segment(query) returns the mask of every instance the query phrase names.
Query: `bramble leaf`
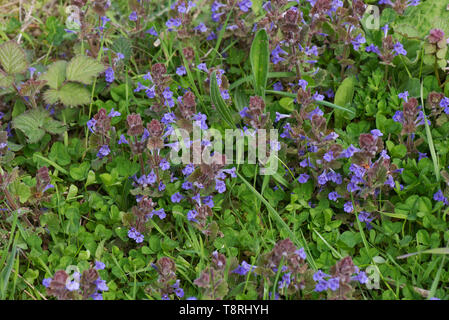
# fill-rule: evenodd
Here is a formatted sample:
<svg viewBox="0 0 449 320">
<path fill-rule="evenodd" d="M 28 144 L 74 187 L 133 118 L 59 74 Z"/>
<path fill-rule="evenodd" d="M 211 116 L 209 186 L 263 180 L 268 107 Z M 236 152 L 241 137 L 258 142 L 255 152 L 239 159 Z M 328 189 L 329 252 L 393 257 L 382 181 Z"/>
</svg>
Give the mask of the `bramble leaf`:
<svg viewBox="0 0 449 320">
<path fill-rule="evenodd" d="M 13 75 L 13 74 L 22 73 L 26 71 L 28 66 L 25 53 L 22 49 L 16 42 L 12 41 L 1 43 L 0 48 L 0 63 L 3 68 L 8 74 Z"/>
<path fill-rule="evenodd" d="M 79 55 L 71 60 L 67 65 L 66 74 L 67 80 L 82 83 L 88 85 L 92 84 L 94 80 L 99 74 L 105 70 L 105 66 L 103 64 L 92 58 L 87 56 Z"/>
<path fill-rule="evenodd" d="M 55 62 L 49 66 L 47 72 L 44 73 L 40 78 L 40 80 L 46 80 L 49 87 L 53 89 L 59 89 L 66 78 L 66 72 L 67 62 L 62 60 L 60 61 Z"/>
</svg>

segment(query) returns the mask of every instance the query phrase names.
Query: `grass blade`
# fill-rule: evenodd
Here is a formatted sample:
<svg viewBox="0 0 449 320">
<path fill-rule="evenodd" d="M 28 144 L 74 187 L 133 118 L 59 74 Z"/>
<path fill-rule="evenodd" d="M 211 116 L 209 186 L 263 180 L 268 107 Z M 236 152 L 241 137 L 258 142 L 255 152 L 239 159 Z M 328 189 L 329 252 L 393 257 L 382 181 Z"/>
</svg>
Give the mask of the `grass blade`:
<svg viewBox="0 0 449 320">
<path fill-rule="evenodd" d="M 231 128 L 236 128 L 236 126 L 232 118 L 232 116 L 229 110 L 229 108 L 224 101 L 221 95 L 217 82 L 216 76 L 216 72 L 215 71 L 211 74 L 210 79 L 211 88 L 210 91 L 211 99 L 213 103 L 224 120 Z"/>
<path fill-rule="evenodd" d="M 336 109 L 347 112 L 351 114 L 355 114 L 356 113 L 352 110 L 335 104 L 327 101 L 321 100 L 315 100 L 315 103 L 330 107 Z M 288 97 L 295 98 L 296 98 L 297 95 L 293 93 L 278 91 L 270 90 L 266 90 L 266 93 L 274 94 Z"/>
<path fill-rule="evenodd" d="M 280 216 L 279 214 L 261 194 L 244 178 L 241 174 L 237 172 L 237 174 L 242 181 L 256 196 L 261 202 L 263 202 L 271 216 L 278 222 L 289 235 L 290 238 L 296 246 L 300 247 L 304 247 L 308 252 L 307 259 L 312 268 L 316 270 L 316 265 L 309 250 L 306 242 L 303 237 L 303 243 L 297 239 L 296 235 L 293 233 L 285 222 Z"/>
<path fill-rule="evenodd" d="M 427 117 L 425 113 L 423 95 L 423 82 L 421 82 L 421 86 L 420 91 L 422 110 L 424 117 L 424 121 L 426 134 L 432 159 L 433 164 L 436 178 L 439 183 L 440 180 L 440 175 L 438 157 L 437 157 L 430 128 L 429 123 L 428 125 Z"/>
<path fill-rule="evenodd" d="M 254 81 L 254 85 L 255 91 L 257 95 L 264 98 L 265 94 L 265 90 L 267 82 L 268 77 L 269 59 L 270 55 L 268 43 L 268 37 L 267 33 L 265 29 L 260 29 L 257 33 L 252 43 L 250 51 L 250 59 Z"/>
</svg>

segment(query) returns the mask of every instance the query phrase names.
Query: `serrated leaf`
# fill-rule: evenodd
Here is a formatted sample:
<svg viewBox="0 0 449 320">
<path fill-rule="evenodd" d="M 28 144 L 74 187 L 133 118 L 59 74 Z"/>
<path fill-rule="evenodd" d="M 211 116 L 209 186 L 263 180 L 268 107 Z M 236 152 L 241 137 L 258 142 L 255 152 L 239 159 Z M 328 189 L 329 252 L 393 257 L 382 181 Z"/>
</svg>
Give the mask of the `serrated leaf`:
<svg viewBox="0 0 449 320">
<path fill-rule="evenodd" d="M 119 38 L 115 40 L 110 48 L 111 49 L 116 53 L 120 53 L 124 55 L 124 61 L 127 61 L 132 55 L 132 45 L 130 40 L 126 38 L 122 37 Z"/>
<path fill-rule="evenodd" d="M 20 73 L 26 72 L 28 65 L 25 53 L 22 49 L 16 42 L 12 41 L 8 41 L 0 45 L 0 63 L 5 71 L 10 75 Z"/>
<path fill-rule="evenodd" d="M 58 96 L 60 100 L 64 105 L 69 106 L 77 106 L 86 104 L 90 103 L 91 99 L 91 95 L 89 91 L 82 85 L 77 83 L 66 83 L 58 92 Z"/>
<path fill-rule="evenodd" d="M 71 60 L 67 65 L 66 74 L 67 80 L 82 83 L 87 85 L 92 84 L 94 80 L 99 74 L 105 70 L 105 66 L 103 64 L 92 58 L 87 56 L 79 55 Z"/>
<path fill-rule="evenodd" d="M 67 62 L 65 61 L 59 61 L 55 62 L 49 66 L 47 71 L 40 77 L 40 80 L 46 80 L 50 88 L 55 89 L 59 89 L 63 82 L 65 81 L 66 77 L 66 72 Z"/>
<path fill-rule="evenodd" d="M 36 143 L 41 140 L 45 133 L 47 131 L 51 133 L 63 133 L 62 127 L 66 128 L 57 121 L 52 119 L 48 111 L 44 109 L 33 109 L 29 111 L 21 114 L 13 119 L 12 124 L 13 124 L 13 128 L 18 129 L 26 135 L 28 143 Z M 51 130 L 50 132 L 49 127 Z"/>
<path fill-rule="evenodd" d="M 50 104 L 54 104 L 58 102 L 59 100 L 59 91 L 55 89 L 49 89 L 44 92 L 44 99 L 46 103 Z"/>
<path fill-rule="evenodd" d="M 67 128 L 66 127 L 62 122 L 49 118 L 47 118 L 44 123 L 44 127 L 46 131 L 52 134 L 61 134 L 65 132 Z"/>
<path fill-rule="evenodd" d="M 6 88 L 10 87 L 14 80 L 15 79 L 11 76 L 4 74 L 1 71 L 0 73 L 0 87 L 2 87 Z"/>
<path fill-rule="evenodd" d="M 252 43 L 250 54 L 250 60 L 252 68 L 252 71 L 254 78 L 255 91 L 258 96 L 264 97 L 267 82 L 268 74 L 269 61 L 270 53 L 268 43 L 268 37 L 267 33 L 265 29 L 260 29 L 257 33 Z"/>
<path fill-rule="evenodd" d="M 48 111 L 40 109 L 33 109 L 20 115 L 13 119 L 12 123 L 14 128 L 22 131 L 26 136 L 29 143 L 35 143 L 39 141 L 45 134 L 45 130 L 42 128 L 46 117 L 48 116 Z"/>
</svg>

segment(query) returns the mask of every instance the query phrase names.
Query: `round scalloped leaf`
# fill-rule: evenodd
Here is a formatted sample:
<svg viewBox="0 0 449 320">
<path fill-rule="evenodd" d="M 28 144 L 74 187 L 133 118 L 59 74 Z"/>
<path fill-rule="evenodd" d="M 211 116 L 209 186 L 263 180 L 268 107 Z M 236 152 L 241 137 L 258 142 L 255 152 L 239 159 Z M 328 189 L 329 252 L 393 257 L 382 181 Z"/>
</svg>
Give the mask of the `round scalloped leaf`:
<svg viewBox="0 0 449 320">
<path fill-rule="evenodd" d="M 11 75 L 13 74 L 22 73 L 26 71 L 28 66 L 25 53 L 22 49 L 16 42 L 12 41 L 8 41 L 0 44 L 0 63 L 3 68 L 7 73 Z"/>
<path fill-rule="evenodd" d="M 93 83 L 94 79 L 102 72 L 105 70 L 105 66 L 103 64 L 92 58 L 87 56 L 79 55 L 71 60 L 67 65 L 66 74 L 67 80 L 81 83 L 89 85 Z"/>
<path fill-rule="evenodd" d="M 59 61 L 55 62 L 49 66 L 47 71 L 40 77 L 40 80 L 46 80 L 49 87 L 53 89 L 59 89 L 63 82 L 65 81 L 66 77 L 66 72 L 67 62 L 65 61 Z"/>
</svg>

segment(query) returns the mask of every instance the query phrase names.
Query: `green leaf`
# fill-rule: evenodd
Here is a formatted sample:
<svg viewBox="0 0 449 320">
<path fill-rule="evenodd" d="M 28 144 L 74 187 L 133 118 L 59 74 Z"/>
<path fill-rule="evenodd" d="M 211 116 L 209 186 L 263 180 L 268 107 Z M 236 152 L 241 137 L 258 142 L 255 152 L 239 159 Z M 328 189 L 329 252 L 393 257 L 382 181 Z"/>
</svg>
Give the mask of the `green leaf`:
<svg viewBox="0 0 449 320">
<path fill-rule="evenodd" d="M 58 91 L 58 96 L 61 102 L 62 103 L 67 106 L 77 106 L 87 104 L 89 104 L 91 100 L 91 94 L 83 85 L 76 83 L 67 83 Z"/>
<path fill-rule="evenodd" d="M 33 109 L 29 111 L 21 114 L 13 119 L 13 128 L 18 129 L 23 132 L 26 136 L 29 143 L 37 143 L 44 135 L 46 131 L 53 133 L 62 133 L 65 129 L 65 127 L 57 121 L 51 118 L 48 111 L 44 109 Z M 49 129 L 45 127 L 49 125 Z"/>
<path fill-rule="evenodd" d="M 25 53 L 22 49 L 16 42 L 12 41 L 8 41 L 0 45 L 0 63 L 6 72 L 11 75 L 19 73 L 22 73 L 26 71 L 28 66 Z"/>
<path fill-rule="evenodd" d="M 44 95 L 44 99 L 46 103 L 50 104 L 54 104 L 58 102 L 59 100 L 59 91 L 55 89 L 49 89 L 45 91 Z"/>
<path fill-rule="evenodd" d="M 235 124 L 232 118 L 229 108 L 224 101 L 219 90 L 216 77 L 216 71 L 215 71 L 211 74 L 210 79 L 211 87 L 210 91 L 211 99 L 213 103 L 222 117 L 228 125 L 232 128 L 236 128 Z"/>
<path fill-rule="evenodd" d="M 53 89 L 59 89 L 66 78 L 66 72 L 67 62 L 65 61 L 57 61 L 50 65 L 47 71 L 40 78 L 40 80 L 46 80 L 49 87 Z"/>
<path fill-rule="evenodd" d="M 75 164 L 70 167 L 70 176 L 75 180 L 81 181 L 86 179 L 88 175 L 88 172 L 90 168 L 90 163 L 88 162 L 84 162 L 80 164 L 81 165 Z"/>
<path fill-rule="evenodd" d="M 2 87 L 6 88 L 12 85 L 14 78 L 12 76 L 4 74 L 1 71 L 0 74 L 0 87 Z"/>
<path fill-rule="evenodd" d="M 132 49 L 132 44 L 130 40 L 124 37 L 121 37 L 115 40 L 110 48 L 111 49 L 116 53 L 122 53 L 124 56 L 124 60 L 125 62 L 131 58 L 133 52 Z"/>
<path fill-rule="evenodd" d="M 46 117 L 48 116 L 48 111 L 41 109 L 33 109 L 20 115 L 13 119 L 12 124 L 13 122 L 13 128 L 21 130 L 26 136 L 29 143 L 37 143 L 45 135 L 45 130 L 42 128 Z"/>
<path fill-rule="evenodd" d="M 62 142 L 58 141 L 52 145 L 51 150 L 49 154 L 49 158 L 53 161 L 62 166 L 65 166 L 71 163 L 71 158 L 67 151 L 65 146 Z"/>
<path fill-rule="evenodd" d="M 265 29 L 260 29 L 256 34 L 251 46 L 250 53 L 250 59 L 254 81 L 255 91 L 258 96 L 263 97 L 265 96 L 265 90 L 267 82 L 268 74 L 270 52 L 269 49 L 268 37 L 267 33 Z"/>
<path fill-rule="evenodd" d="M 70 61 L 67 66 L 66 72 L 67 80 L 77 82 L 88 85 L 92 84 L 94 80 L 98 75 L 106 69 L 103 64 L 92 58 L 87 56 L 79 55 Z"/>
</svg>

